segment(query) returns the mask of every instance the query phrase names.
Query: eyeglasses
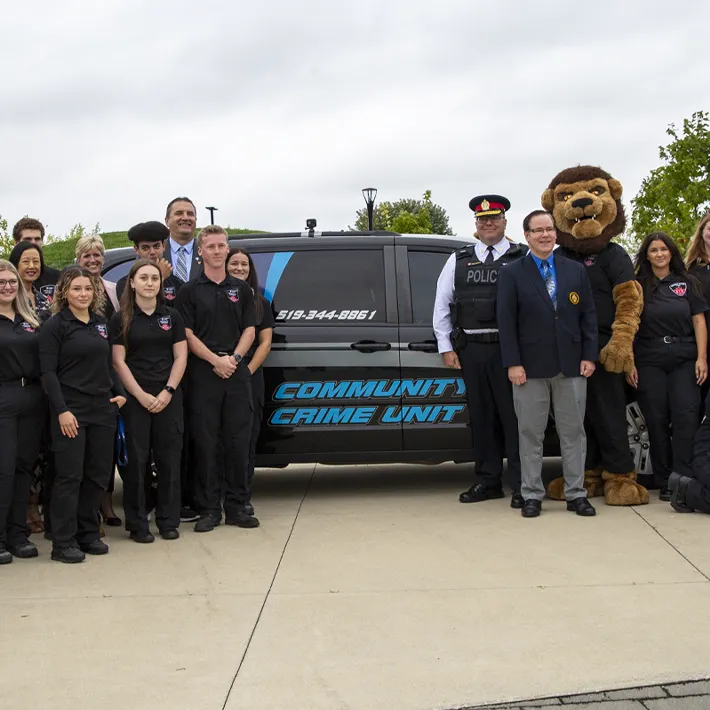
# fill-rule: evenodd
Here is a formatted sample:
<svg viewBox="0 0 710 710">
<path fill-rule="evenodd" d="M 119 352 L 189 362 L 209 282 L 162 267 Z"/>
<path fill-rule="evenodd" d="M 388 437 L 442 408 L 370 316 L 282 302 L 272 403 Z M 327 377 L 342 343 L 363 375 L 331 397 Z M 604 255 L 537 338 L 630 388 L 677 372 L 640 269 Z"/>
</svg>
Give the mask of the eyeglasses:
<svg viewBox="0 0 710 710">
<path fill-rule="evenodd" d="M 503 219 L 503 215 L 495 215 L 497 216 L 481 217 L 476 217 L 475 220 L 477 224 L 494 223 L 499 221 Z"/>
<path fill-rule="evenodd" d="M 0 279 L 0 290 L 2 290 L 9 286 L 12 289 L 16 289 L 19 283 L 17 279 Z"/>
<path fill-rule="evenodd" d="M 531 234 L 540 235 L 546 233 L 552 234 L 556 233 L 556 227 L 546 227 L 544 228 L 538 228 L 530 229 L 529 232 Z"/>
</svg>

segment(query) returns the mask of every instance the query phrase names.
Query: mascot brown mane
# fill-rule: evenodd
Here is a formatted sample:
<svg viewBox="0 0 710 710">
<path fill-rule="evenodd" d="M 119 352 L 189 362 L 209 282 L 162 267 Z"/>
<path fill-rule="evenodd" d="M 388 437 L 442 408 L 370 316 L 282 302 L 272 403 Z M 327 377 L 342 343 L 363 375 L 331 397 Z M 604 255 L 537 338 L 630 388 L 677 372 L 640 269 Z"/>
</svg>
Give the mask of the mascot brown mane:
<svg viewBox="0 0 710 710">
<path fill-rule="evenodd" d="M 605 464 L 603 451 L 620 451 L 626 446 L 626 421 L 623 373 L 634 369 L 633 345 L 643 305 L 643 291 L 635 279 L 632 265 L 628 256 L 620 246 L 610 242 L 624 231 L 626 224 L 624 209 L 620 199 L 623 191 L 621 182 L 599 167 L 586 165 L 567 168 L 556 175 L 542 195 L 542 207 L 552 213 L 557 231 L 557 241 L 564 255 L 585 264 L 592 282 L 597 313 L 602 315 L 606 322 L 599 321 L 600 352 L 598 361 L 608 375 L 598 369 L 588 382 L 587 399 L 587 437 L 594 436 L 598 453 L 593 462 L 588 455 L 585 485 L 589 497 L 603 494 L 608 505 L 638 505 L 648 503 L 648 491 L 637 482 L 632 459 L 622 462 L 611 460 L 615 468 L 627 464 L 622 470 L 609 471 Z M 548 485 L 548 496 L 564 500 L 564 480 L 558 477 Z M 596 402 L 590 413 L 590 401 L 593 396 Z M 605 268 L 600 264 L 612 264 L 615 268 Z M 608 317 L 613 312 L 613 323 Z"/>
<path fill-rule="evenodd" d="M 624 209 L 620 199 L 622 194 L 622 185 L 607 172 L 596 166 L 578 166 L 563 170 L 554 178 L 542 196 L 542 207 L 552 213 L 558 230 L 558 244 L 582 254 L 591 254 L 600 252 L 613 238 L 623 233 L 626 223 Z"/>
</svg>

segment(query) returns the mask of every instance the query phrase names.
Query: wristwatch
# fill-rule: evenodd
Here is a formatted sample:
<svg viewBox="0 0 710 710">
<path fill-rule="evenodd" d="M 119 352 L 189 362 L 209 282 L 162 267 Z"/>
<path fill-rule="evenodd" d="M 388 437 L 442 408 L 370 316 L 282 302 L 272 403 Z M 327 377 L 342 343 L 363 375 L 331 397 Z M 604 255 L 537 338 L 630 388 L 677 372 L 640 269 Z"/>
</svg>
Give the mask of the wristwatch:
<svg viewBox="0 0 710 710">
<path fill-rule="evenodd" d="M 176 390 L 175 389 L 175 388 L 169 385 L 165 385 L 163 389 L 169 393 L 172 394 L 174 394 Z"/>
<path fill-rule="evenodd" d="M 235 352 L 234 354 L 233 352 L 233 356 L 237 364 L 238 364 L 242 361 L 243 357 L 243 356 Z"/>
</svg>

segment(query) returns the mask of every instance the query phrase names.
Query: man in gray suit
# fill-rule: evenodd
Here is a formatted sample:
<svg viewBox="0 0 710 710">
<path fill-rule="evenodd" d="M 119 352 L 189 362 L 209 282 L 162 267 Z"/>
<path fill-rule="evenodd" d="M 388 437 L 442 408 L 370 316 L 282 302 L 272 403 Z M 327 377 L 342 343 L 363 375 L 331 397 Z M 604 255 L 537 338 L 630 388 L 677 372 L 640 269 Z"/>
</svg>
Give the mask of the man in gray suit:
<svg viewBox="0 0 710 710">
<path fill-rule="evenodd" d="M 198 274 L 201 267 L 201 262 L 195 242 L 196 222 L 196 209 L 193 202 L 188 197 L 176 197 L 167 205 L 165 223 L 171 233 L 167 242 L 164 257 L 172 267 L 172 272 L 181 282 L 185 283 Z"/>
<path fill-rule="evenodd" d="M 543 441 L 552 402 L 561 449 L 567 509 L 581 516 L 594 516 L 596 511 L 587 499 L 584 484 L 586 445 L 584 422 L 586 399 L 586 378 L 593 373 L 598 354 L 596 314 L 591 286 L 584 265 L 553 252 L 556 241 L 556 231 L 552 215 L 537 209 L 524 219 L 523 230 L 531 251 L 528 255 L 501 268 L 498 280 L 497 315 L 503 364 L 513 385 L 513 398 L 518 421 L 522 481 L 521 493 L 525 501 L 521 511 L 523 517 L 539 517 L 545 492 L 542 480 Z"/>
</svg>

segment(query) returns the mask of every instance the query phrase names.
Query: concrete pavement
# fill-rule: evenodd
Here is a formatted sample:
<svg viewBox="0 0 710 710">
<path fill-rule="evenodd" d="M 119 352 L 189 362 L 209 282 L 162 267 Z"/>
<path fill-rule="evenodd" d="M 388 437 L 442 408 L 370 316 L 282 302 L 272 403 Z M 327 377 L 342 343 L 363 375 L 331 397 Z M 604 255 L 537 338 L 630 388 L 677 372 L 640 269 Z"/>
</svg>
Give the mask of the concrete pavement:
<svg viewBox="0 0 710 710">
<path fill-rule="evenodd" d="M 598 517 L 584 520 L 566 511 L 563 503 L 545 502 L 541 518 L 526 521 L 503 500 L 467 506 L 457 503 L 458 493 L 470 484 L 464 466 L 295 467 L 259 473 L 254 502 L 263 526 L 253 531 L 222 527 L 201 536 L 185 524 L 179 541 L 137 545 L 120 530 L 106 529 L 111 554 L 73 566 L 50 562 L 48 542 L 37 539 L 42 557 L 0 568 L 0 708 L 103 708 L 303 710 L 375 709 L 412 710 L 461 707 L 525 701 L 710 676 L 710 517 L 677 514 L 659 501 L 638 509 L 606 508 L 599 498 Z"/>
</svg>

